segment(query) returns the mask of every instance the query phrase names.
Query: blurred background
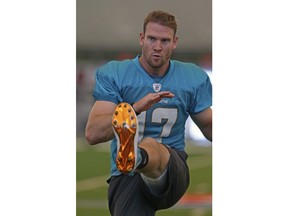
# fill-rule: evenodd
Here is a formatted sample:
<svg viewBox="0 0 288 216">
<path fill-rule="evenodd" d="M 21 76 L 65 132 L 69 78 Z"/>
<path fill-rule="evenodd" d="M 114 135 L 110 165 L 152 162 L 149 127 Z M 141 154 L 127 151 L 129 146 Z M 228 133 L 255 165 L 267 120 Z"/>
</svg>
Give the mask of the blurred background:
<svg viewBox="0 0 288 216">
<path fill-rule="evenodd" d="M 134 57 L 141 52 L 138 40 L 143 27 L 143 20 L 148 13 L 153 10 L 164 10 L 175 15 L 178 23 L 178 30 L 179 42 L 172 58 L 177 60 L 195 63 L 204 69 L 212 79 L 212 0 L 183 0 L 175 1 L 169 0 L 147 1 L 133 0 L 77 0 L 76 10 L 77 56 L 76 63 L 77 69 L 76 74 L 77 78 L 76 97 L 77 142 L 76 163 L 77 185 L 77 216 L 94 215 L 109 215 L 107 200 L 107 180 L 110 168 L 109 159 L 109 143 L 105 143 L 94 146 L 89 146 L 84 137 L 85 127 L 90 110 L 94 103 L 92 93 L 94 82 L 93 74 L 98 67 L 111 60 L 120 60 Z M 188 119 L 186 125 L 186 139 L 187 143 L 186 150 L 189 156 L 188 160 L 191 178 L 190 186 L 186 194 L 175 206 L 168 210 L 160 211 L 156 215 L 186 215 L 205 216 L 212 215 L 212 150 L 211 143 L 204 138 L 192 120 Z"/>
</svg>

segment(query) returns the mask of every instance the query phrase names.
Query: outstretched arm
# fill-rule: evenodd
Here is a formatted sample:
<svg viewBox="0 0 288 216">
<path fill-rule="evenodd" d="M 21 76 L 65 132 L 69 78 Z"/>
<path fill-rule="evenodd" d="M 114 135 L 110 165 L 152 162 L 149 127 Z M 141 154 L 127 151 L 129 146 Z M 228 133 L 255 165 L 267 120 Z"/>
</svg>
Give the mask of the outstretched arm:
<svg viewBox="0 0 288 216">
<path fill-rule="evenodd" d="M 88 142 L 92 145 L 108 141 L 114 137 L 114 135 L 112 127 L 112 116 L 117 105 L 115 103 L 106 101 L 96 101 L 89 115 L 86 127 L 85 135 Z"/>
<path fill-rule="evenodd" d="M 207 139 L 212 142 L 212 109 L 210 108 L 207 109 L 195 115 L 191 115 L 191 117 L 192 119 L 199 128 L 205 137 Z"/>
</svg>

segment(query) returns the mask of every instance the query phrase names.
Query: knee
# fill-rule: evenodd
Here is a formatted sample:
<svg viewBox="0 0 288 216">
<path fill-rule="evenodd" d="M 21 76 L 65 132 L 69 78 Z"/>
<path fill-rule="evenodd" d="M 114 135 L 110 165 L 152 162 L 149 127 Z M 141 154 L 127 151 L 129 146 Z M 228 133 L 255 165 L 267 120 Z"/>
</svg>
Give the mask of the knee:
<svg viewBox="0 0 288 216">
<path fill-rule="evenodd" d="M 153 155 L 153 157 L 157 157 L 156 158 L 160 156 L 159 153 L 160 155 L 160 146 L 161 144 L 159 143 L 154 139 L 150 137 L 146 137 L 148 138 L 144 138 L 139 144 L 139 148 L 140 147 L 147 151 L 148 155 Z"/>
<path fill-rule="evenodd" d="M 151 138 L 144 138 L 138 146 L 142 148 L 147 152 L 149 159 L 148 163 L 145 170 L 145 168 L 142 170 L 145 171 L 149 170 L 149 171 L 153 170 L 156 174 L 156 176 L 162 173 L 162 171 L 166 168 L 170 155 L 170 154 L 166 147 L 164 147 L 164 145 L 156 141 L 155 139 Z"/>
<path fill-rule="evenodd" d="M 140 143 L 139 146 L 144 145 L 149 145 L 151 142 L 153 144 L 158 143 L 155 139 L 150 137 L 148 137 L 144 138 Z"/>
</svg>

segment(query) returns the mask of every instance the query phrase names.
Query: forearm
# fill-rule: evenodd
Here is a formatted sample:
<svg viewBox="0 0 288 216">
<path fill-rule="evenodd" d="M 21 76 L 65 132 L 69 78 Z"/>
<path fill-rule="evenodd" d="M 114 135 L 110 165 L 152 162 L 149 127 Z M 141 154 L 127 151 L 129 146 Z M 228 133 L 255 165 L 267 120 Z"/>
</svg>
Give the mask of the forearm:
<svg viewBox="0 0 288 216">
<path fill-rule="evenodd" d="M 92 120 L 90 120 L 88 121 L 85 133 L 87 141 L 92 145 L 104 142 L 111 140 L 114 136 L 113 130 L 112 127 L 112 115 L 105 115 L 101 116 L 98 116 Z"/>
</svg>

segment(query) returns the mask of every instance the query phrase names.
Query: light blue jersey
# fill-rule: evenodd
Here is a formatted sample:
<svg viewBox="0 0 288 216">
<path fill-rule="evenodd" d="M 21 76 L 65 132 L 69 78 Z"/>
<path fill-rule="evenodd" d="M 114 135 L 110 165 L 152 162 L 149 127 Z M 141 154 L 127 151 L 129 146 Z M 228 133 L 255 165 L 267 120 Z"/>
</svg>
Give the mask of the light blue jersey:
<svg viewBox="0 0 288 216">
<path fill-rule="evenodd" d="M 93 93 L 95 100 L 101 100 L 113 102 L 118 105 L 121 102 L 127 102 L 131 104 L 136 102 L 148 94 L 163 91 L 169 91 L 176 96 L 172 98 L 165 98 L 155 104 L 148 110 L 138 115 L 139 129 L 139 141 L 146 137 L 151 137 L 162 143 L 178 150 L 184 150 L 185 146 L 184 138 L 185 126 L 186 121 L 189 116 L 200 112 L 212 106 L 212 88 L 210 80 L 206 72 L 197 66 L 191 63 L 185 63 L 173 60 L 170 60 L 170 66 L 166 75 L 162 78 L 153 78 L 144 70 L 140 64 L 137 56 L 134 60 L 112 61 L 101 67 L 95 72 L 95 87 Z M 117 151 L 116 139 L 113 139 L 111 146 L 111 175 L 118 175 L 121 173 L 116 169 L 115 159 Z"/>
</svg>

